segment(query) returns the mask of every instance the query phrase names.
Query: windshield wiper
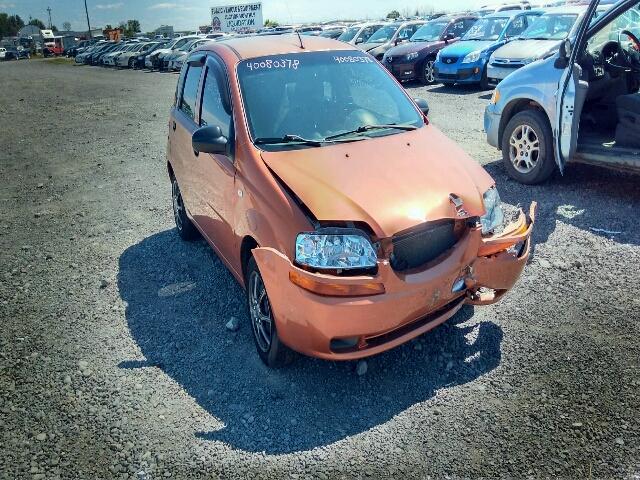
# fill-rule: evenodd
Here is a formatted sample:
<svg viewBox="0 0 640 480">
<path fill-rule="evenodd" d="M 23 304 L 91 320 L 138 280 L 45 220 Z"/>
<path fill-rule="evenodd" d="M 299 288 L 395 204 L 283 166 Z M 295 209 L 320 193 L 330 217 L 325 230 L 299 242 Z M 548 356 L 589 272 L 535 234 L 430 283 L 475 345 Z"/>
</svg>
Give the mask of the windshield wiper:
<svg viewBox="0 0 640 480">
<path fill-rule="evenodd" d="M 300 136 L 291 134 L 287 134 L 280 138 L 276 137 L 269 138 L 265 137 L 258 138 L 254 140 L 254 144 L 258 145 L 273 144 L 280 144 L 295 143 L 304 144 L 312 146 L 322 146 L 323 143 L 327 143 L 323 140 L 316 140 L 306 139 Z"/>
<path fill-rule="evenodd" d="M 363 125 L 353 130 L 344 132 L 326 137 L 324 140 L 327 141 L 354 134 L 359 134 L 364 133 L 371 130 L 382 129 L 395 129 L 409 131 L 418 129 L 413 125 L 382 124 L 380 125 Z"/>
</svg>

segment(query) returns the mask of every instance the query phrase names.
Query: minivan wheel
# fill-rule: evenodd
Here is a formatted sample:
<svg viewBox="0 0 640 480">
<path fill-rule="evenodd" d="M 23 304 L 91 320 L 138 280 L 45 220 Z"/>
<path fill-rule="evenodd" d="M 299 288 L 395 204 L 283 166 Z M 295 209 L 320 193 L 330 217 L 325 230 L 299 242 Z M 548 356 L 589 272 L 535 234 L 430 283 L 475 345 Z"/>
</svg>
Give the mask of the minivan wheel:
<svg viewBox="0 0 640 480">
<path fill-rule="evenodd" d="M 422 83 L 427 85 L 431 85 L 435 83 L 435 75 L 434 68 L 435 60 L 432 58 L 428 58 L 423 65 L 421 76 Z"/>
<path fill-rule="evenodd" d="M 172 177 L 172 203 L 175 223 L 178 232 L 181 238 L 188 241 L 198 238 L 198 233 L 199 233 L 187 215 L 186 210 L 176 177 Z"/>
<path fill-rule="evenodd" d="M 550 177 L 555 169 L 553 138 L 549 123 L 544 113 L 536 110 L 526 110 L 515 115 L 508 123 L 502 137 L 502 150 L 503 162 L 510 177 L 523 184 L 535 184 L 542 183 Z"/>
<path fill-rule="evenodd" d="M 247 300 L 253 337 L 257 352 L 261 359 L 268 367 L 275 368 L 282 367 L 292 362 L 294 355 L 292 351 L 280 341 L 270 303 L 263 280 L 254 258 L 250 257 L 247 267 L 246 286 Z"/>
</svg>

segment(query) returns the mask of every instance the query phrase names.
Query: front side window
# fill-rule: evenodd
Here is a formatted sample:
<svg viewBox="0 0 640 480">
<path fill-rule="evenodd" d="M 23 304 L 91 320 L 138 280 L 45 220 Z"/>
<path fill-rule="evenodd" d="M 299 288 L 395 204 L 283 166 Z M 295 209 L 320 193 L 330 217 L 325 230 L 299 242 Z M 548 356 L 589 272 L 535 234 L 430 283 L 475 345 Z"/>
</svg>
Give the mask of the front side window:
<svg viewBox="0 0 640 480">
<path fill-rule="evenodd" d="M 186 72 L 183 87 L 183 91 L 180 103 L 180 110 L 193 120 L 195 120 L 195 114 L 196 110 L 195 108 L 199 82 L 202 71 L 202 66 L 189 66 Z"/>
<path fill-rule="evenodd" d="M 361 27 L 350 27 L 341 34 L 338 38 L 338 40 L 345 42 L 349 42 L 354 39 L 354 38 L 359 31 Z"/>
<path fill-rule="evenodd" d="M 243 61 L 238 64 L 237 72 L 250 131 L 255 143 L 260 139 L 280 139 L 293 135 L 316 141 L 322 141 L 328 137 L 345 133 L 366 125 L 401 125 L 419 127 L 424 124 L 424 120 L 413 104 L 379 63 L 360 51 L 341 51 L 337 52 L 316 52 L 269 56 Z M 376 129 L 365 132 L 362 137 L 398 134 L 401 130 L 386 128 Z M 274 143 L 270 145 L 263 145 L 265 149 L 302 148 L 305 146 L 290 144 L 286 145 Z"/>
<path fill-rule="evenodd" d="M 200 126 L 212 126 L 216 125 L 220 127 L 224 136 L 228 138 L 230 128 L 231 118 L 224 108 L 222 100 L 222 96 L 217 84 L 215 67 L 209 65 L 205 77 L 201 105 Z"/>
<path fill-rule="evenodd" d="M 519 36 L 523 32 L 524 32 L 527 26 L 526 20 L 525 16 L 519 16 L 513 19 L 513 20 L 507 29 L 506 34 L 507 38 L 511 38 Z"/>
</svg>

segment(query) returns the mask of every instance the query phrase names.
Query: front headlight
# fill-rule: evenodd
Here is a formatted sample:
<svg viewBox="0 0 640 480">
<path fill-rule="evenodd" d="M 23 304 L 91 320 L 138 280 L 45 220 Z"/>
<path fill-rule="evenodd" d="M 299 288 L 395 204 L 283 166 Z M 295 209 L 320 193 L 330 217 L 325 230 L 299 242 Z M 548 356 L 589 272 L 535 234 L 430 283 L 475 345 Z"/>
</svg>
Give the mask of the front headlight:
<svg viewBox="0 0 640 480">
<path fill-rule="evenodd" d="M 538 58 L 536 57 L 531 57 L 529 58 L 523 59 L 522 62 L 525 65 L 527 65 L 534 62 L 538 60 Z"/>
<path fill-rule="evenodd" d="M 482 52 L 480 51 L 475 51 L 468 54 L 463 58 L 462 63 L 472 63 L 477 61 L 480 57 Z"/>
<path fill-rule="evenodd" d="M 371 268 L 376 266 L 377 256 L 371 243 L 365 236 L 356 234 L 327 234 L 311 232 L 298 234 L 296 241 L 296 262 L 301 265 L 322 269 L 350 269 Z"/>
<path fill-rule="evenodd" d="M 502 210 L 500 197 L 495 186 L 486 191 L 483 196 L 483 201 L 486 213 L 480 219 L 482 227 L 482 234 L 485 235 L 492 233 L 496 228 L 503 225 L 504 219 L 504 215 Z"/>
<path fill-rule="evenodd" d="M 419 56 L 418 52 L 413 52 L 406 55 L 406 59 L 407 61 L 411 61 L 417 59 Z"/>
</svg>

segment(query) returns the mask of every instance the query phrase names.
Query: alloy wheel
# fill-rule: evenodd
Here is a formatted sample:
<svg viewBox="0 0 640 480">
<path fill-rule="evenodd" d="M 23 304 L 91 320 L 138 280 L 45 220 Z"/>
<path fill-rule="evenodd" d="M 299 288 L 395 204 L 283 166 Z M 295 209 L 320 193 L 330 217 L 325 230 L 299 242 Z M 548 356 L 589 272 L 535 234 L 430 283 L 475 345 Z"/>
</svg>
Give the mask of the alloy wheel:
<svg viewBox="0 0 640 480">
<path fill-rule="evenodd" d="M 271 346 L 273 331 L 273 318 L 270 304 L 264 284 L 261 277 L 257 271 L 252 271 L 249 278 L 249 306 L 252 328 L 257 344 L 261 351 L 267 353 Z"/>
<path fill-rule="evenodd" d="M 511 135 L 509 142 L 509 156 L 512 164 L 516 171 L 524 174 L 529 173 L 535 168 L 539 161 L 540 149 L 540 143 L 538 135 L 534 129 L 529 125 L 523 124 L 515 128 Z"/>
<path fill-rule="evenodd" d="M 432 60 L 429 60 L 425 62 L 424 71 L 424 77 L 426 81 L 431 84 L 435 82 L 434 67 L 434 63 L 436 63 Z"/>
</svg>

